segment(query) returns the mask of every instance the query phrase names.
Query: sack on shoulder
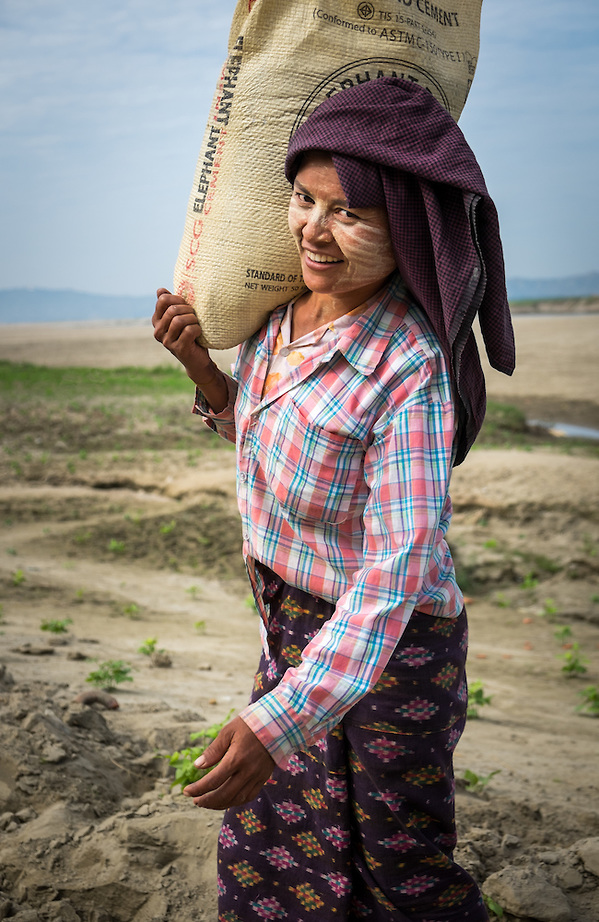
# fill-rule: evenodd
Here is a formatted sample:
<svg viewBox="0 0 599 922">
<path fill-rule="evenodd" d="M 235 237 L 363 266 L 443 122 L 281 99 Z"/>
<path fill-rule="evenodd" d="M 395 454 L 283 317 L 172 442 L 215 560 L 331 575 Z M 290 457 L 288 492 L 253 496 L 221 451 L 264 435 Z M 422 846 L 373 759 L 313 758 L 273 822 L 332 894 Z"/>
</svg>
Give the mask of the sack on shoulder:
<svg viewBox="0 0 599 922">
<path fill-rule="evenodd" d="M 398 76 L 424 85 L 457 121 L 466 100 L 478 58 L 481 0 L 443 0 L 447 7 L 425 0 L 379 0 L 376 4 L 352 0 L 239 0 L 233 17 L 228 54 L 216 88 L 195 173 L 175 274 L 175 291 L 185 297 L 198 316 L 205 345 L 220 350 L 239 344 L 263 325 L 270 311 L 302 290 L 299 256 L 286 223 L 290 189 L 282 170 L 289 139 L 300 123 L 327 97 L 357 83 L 385 76 Z"/>
</svg>

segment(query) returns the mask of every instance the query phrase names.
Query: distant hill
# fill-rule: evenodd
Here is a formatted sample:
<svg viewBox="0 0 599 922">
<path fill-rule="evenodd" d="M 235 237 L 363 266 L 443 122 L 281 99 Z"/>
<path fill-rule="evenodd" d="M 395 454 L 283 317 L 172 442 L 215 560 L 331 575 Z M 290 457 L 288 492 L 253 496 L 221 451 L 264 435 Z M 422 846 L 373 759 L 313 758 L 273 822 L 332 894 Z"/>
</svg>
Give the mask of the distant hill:
<svg viewBox="0 0 599 922">
<path fill-rule="evenodd" d="M 0 323 L 41 323 L 63 321 L 118 320 L 143 318 L 149 318 L 154 311 L 155 295 L 141 296 L 115 296 L 94 294 L 69 290 L 33 289 L 0 289 Z"/>
<path fill-rule="evenodd" d="M 586 297 L 599 295 L 599 272 L 592 272 L 583 275 L 551 279 L 535 279 L 513 278 L 507 280 L 508 297 L 510 301 Z"/>
<path fill-rule="evenodd" d="M 0 290 L 0 324 L 15 323 L 42 323 L 64 321 L 110 321 L 149 318 L 154 310 L 155 296 L 121 296 L 103 295 L 67 290 L 18 288 Z M 584 275 L 554 279 L 508 279 L 507 285 L 509 301 L 520 301 L 582 298 L 599 295 L 599 272 L 591 272 Z M 574 309 L 566 304 L 562 309 L 566 311 Z"/>
</svg>

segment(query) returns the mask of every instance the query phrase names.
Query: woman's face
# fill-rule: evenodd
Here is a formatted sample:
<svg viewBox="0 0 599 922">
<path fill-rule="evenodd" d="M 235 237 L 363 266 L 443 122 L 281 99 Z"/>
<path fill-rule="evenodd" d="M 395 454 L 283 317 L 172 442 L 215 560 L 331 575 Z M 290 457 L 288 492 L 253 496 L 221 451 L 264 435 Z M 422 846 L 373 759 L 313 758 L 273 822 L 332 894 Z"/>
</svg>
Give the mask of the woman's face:
<svg viewBox="0 0 599 922">
<path fill-rule="evenodd" d="M 306 155 L 296 177 L 289 208 L 289 226 L 299 250 L 304 281 L 307 287 L 314 292 L 339 296 L 350 294 L 359 295 L 356 306 L 376 293 L 396 267 L 385 208 L 361 208 L 349 212 L 344 193 L 331 157 L 327 154 L 317 152 Z"/>
</svg>

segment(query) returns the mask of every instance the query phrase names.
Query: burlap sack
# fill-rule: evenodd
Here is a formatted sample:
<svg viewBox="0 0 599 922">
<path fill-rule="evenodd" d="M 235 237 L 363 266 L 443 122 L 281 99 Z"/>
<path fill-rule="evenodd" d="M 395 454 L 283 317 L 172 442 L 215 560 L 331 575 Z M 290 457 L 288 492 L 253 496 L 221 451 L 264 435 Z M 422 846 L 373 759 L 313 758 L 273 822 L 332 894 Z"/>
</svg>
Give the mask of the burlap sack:
<svg viewBox="0 0 599 922">
<path fill-rule="evenodd" d="M 376 4 L 354 0 L 256 0 L 239 0 L 232 21 L 228 56 L 217 85 L 194 178 L 183 237 L 175 270 L 175 291 L 187 299 L 200 319 L 205 345 L 220 349 L 235 346 L 258 329 L 274 307 L 288 300 L 302 288 L 299 258 L 286 222 L 290 189 L 282 171 L 289 136 L 325 97 L 362 81 L 393 75 L 415 81 L 429 89 L 457 120 L 465 103 L 477 63 L 481 0 L 445 0 L 447 7 L 424 0 L 379 0 Z"/>
</svg>

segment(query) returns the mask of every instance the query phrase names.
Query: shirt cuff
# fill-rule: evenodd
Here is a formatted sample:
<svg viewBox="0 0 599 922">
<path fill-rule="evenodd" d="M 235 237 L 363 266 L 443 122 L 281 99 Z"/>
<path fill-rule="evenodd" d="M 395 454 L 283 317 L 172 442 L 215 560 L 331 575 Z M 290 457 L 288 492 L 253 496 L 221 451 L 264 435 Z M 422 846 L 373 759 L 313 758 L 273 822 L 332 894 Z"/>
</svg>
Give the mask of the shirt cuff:
<svg viewBox="0 0 599 922">
<path fill-rule="evenodd" d="M 294 712 L 287 702 L 277 694 L 278 689 L 274 689 L 241 711 L 239 715 L 253 732 L 280 768 L 285 768 L 291 756 L 296 752 L 314 744 L 319 738 L 324 737 L 331 728 L 327 727 L 305 739 L 300 715 Z"/>
<path fill-rule="evenodd" d="M 201 391 L 196 386 L 195 395 L 195 402 L 193 408 L 193 413 L 201 416 L 208 420 L 213 420 L 223 422 L 228 422 L 234 419 L 234 407 L 238 389 L 237 384 L 229 375 L 223 373 L 227 385 L 228 393 L 228 405 L 219 413 L 215 413 L 209 405 Z"/>
</svg>

